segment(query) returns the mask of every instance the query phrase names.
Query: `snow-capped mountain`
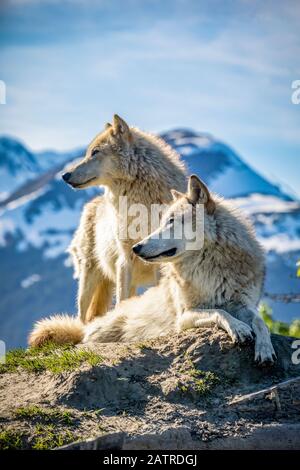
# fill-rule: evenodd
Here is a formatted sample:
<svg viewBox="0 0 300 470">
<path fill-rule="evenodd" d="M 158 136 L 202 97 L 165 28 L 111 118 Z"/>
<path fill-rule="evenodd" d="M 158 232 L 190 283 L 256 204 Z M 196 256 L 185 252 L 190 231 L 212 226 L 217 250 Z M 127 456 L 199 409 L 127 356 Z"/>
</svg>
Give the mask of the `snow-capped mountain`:
<svg viewBox="0 0 300 470">
<path fill-rule="evenodd" d="M 18 141 L 3 136 L 0 140 L 0 179 L 1 183 L 0 190 L 0 201 L 6 198 L 10 192 L 29 179 L 33 178 L 41 172 L 41 167 L 34 155 L 30 152 Z"/>
<path fill-rule="evenodd" d="M 31 181 L 48 170 L 54 169 L 74 156 L 74 152 L 70 152 L 66 153 L 49 151 L 34 153 L 29 150 L 18 140 L 4 136 L 0 138 L 0 201 L 5 203 L 12 193 L 25 183 Z"/>
<path fill-rule="evenodd" d="M 62 154 L 53 152 L 31 153 L 21 144 L 13 139 L 1 138 L 0 143 L 0 169 L 4 178 L 6 195 L 0 202 L 0 268 L 2 281 L 0 285 L 0 339 L 6 341 L 8 347 L 24 345 L 27 333 L 35 320 L 55 312 L 75 312 L 76 284 L 72 276 L 72 269 L 65 250 L 78 223 L 83 204 L 100 190 L 95 188 L 83 191 L 73 191 L 62 180 L 60 175 L 65 163 L 81 155 L 83 150 Z M 246 164 L 232 149 L 208 135 L 181 129 L 164 133 L 162 137 L 178 150 L 187 164 L 190 173 L 197 173 L 209 184 L 210 188 L 228 198 L 234 198 L 235 203 L 244 209 L 254 221 L 259 239 L 267 251 L 267 268 L 266 291 L 271 294 L 299 293 L 300 281 L 296 277 L 296 262 L 300 257 L 300 204 L 277 186 L 266 180 Z M 267 302 L 273 306 L 275 317 L 288 321 L 300 316 L 297 304 L 284 304 L 268 297 Z"/>
<path fill-rule="evenodd" d="M 208 184 L 212 190 L 228 198 L 240 197 L 255 193 L 276 196 L 282 199 L 290 200 L 290 197 L 282 192 L 279 187 L 271 183 L 261 176 L 242 160 L 230 147 L 207 134 L 201 134 L 186 130 L 178 129 L 162 134 L 162 137 L 181 154 L 188 167 L 189 173 L 193 172 L 200 175 L 203 180 Z"/>
</svg>

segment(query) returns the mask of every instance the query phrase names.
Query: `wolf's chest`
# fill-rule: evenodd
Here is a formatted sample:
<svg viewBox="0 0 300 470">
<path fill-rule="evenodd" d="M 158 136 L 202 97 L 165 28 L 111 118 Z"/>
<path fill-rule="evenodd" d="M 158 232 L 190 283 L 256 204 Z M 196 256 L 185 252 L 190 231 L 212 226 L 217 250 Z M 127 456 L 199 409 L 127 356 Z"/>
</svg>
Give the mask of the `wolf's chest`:
<svg viewBox="0 0 300 470">
<path fill-rule="evenodd" d="M 229 301 L 232 294 L 233 287 L 225 276 L 216 270 L 212 271 L 209 266 L 202 266 L 195 270 L 193 270 L 193 276 L 188 276 L 188 280 L 181 277 L 174 277 L 173 296 L 175 305 L 178 312 L 192 309 L 197 307 L 208 308 L 212 308 L 219 307 L 226 304 Z"/>
</svg>

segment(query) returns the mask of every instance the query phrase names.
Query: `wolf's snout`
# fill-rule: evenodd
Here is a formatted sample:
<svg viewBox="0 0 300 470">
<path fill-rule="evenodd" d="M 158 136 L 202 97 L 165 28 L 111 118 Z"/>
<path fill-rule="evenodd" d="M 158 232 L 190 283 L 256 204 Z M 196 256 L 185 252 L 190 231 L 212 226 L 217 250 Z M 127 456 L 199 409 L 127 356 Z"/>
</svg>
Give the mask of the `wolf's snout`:
<svg viewBox="0 0 300 470">
<path fill-rule="evenodd" d="M 140 251 L 141 253 L 142 245 L 138 244 L 136 245 L 134 245 L 132 249 L 133 249 L 133 252 L 137 255 L 139 255 Z"/>
<path fill-rule="evenodd" d="M 141 258 L 146 261 L 153 261 L 157 260 L 161 258 L 170 258 L 176 255 L 177 251 L 177 249 L 178 248 L 174 247 L 163 251 L 161 247 L 149 246 L 149 243 L 141 243 L 134 245 L 132 248 L 134 253 Z"/>
<path fill-rule="evenodd" d="M 67 172 L 62 175 L 63 180 L 67 183 L 69 182 L 72 174 L 70 173 L 72 172 Z"/>
</svg>

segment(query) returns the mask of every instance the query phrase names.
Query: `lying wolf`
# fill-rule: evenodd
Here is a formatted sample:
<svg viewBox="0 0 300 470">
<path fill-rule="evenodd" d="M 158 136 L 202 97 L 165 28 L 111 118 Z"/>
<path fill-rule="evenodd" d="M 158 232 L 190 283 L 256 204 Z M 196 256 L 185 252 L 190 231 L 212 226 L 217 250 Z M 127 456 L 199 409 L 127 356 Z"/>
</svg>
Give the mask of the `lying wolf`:
<svg viewBox="0 0 300 470">
<path fill-rule="evenodd" d="M 190 176 L 187 194 L 172 191 L 174 201 L 165 213 L 159 228 L 144 240 L 133 247 L 133 252 L 150 265 L 163 263 L 162 276 L 158 286 L 152 287 L 139 297 L 134 297 L 124 301 L 102 318 L 97 318 L 85 327 L 78 319 L 66 316 L 55 316 L 37 322 L 29 338 L 29 345 L 38 346 L 49 340 L 58 343 L 137 341 L 145 340 L 189 328 L 217 325 L 226 331 L 234 342 L 243 342 L 250 339 L 255 335 L 255 360 L 261 363 L 272 363 L 276 358 L 268 329 L 257 313 L 257 307 L 261 294 L 264 276 L 264 259 L 262 251 L 256 239 L 251 225 L 229 203 L 210 193 L 205 184 L 195 176 Z M 181 237 L 176 238 L 174 228 L 184 224 L 195 228 L 195 221 L 200 210 L 204 217 L 204 228 L 203 245 L 197 250 L 187 249 L 187 243 L 190 238 L 188 231 L 181 232 Z"/>
<path fill-rule="evenodd" d="M 135 128 L 130 128 L 119 116 L 115 115 L 112 124 L 107 124 L 105 129 L 90 144 L 83 160 L 63 175 L 63 179 L 74 188 L 81 189 L 91 186 L 105 186 L 105 194 L 94 199 L 85 205 L 79 226 L 69 248 L 75 268 L 75 277 L 79 277 L 78 300 L 78 316 L 85 323 L 97 316 L 103 315 L 110 308 L 114 289 L 116 286 L 116 303 L 135 294 L 136 287 L 142 285 L 157 284 L 157 266 L 147 265 L 139 260 L 132 251 L 132 246 L 151 232 L 150 221 L 145 234 L 137 238 L 127 236 L 126 230 L 135 217 L 119 208 L 120 197 L 127 198 L 127 205 L 129 209 L 135 204 L 143 204 L 149 213 L 152 204 L 165 204 L 171 201 L 171 188 L 184 190 L 186 183 L 185 169 L 176 152 L 162 140 Z"/>
</svg>

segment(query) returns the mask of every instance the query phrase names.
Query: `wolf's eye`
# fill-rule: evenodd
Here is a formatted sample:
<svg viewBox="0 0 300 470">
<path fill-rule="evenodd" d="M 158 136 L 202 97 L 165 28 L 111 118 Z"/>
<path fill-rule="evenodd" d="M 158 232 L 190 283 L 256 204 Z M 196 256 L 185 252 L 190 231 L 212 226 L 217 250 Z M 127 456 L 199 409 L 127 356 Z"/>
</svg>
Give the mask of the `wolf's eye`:
<svg viewBox="0 0 300 470">
<path fill-rule="evenodd" d="M 173 224 L 174 222 L 174 217 L 172 217 L 168 220 L 168 224 Z"/>
<path fill-rule="evenodd" d="M 99 149 L 98 148 L 94 148 L 91 153 L 91 155 L 92 157 L 98 153 L 99 151 Z"/>
</svg>

